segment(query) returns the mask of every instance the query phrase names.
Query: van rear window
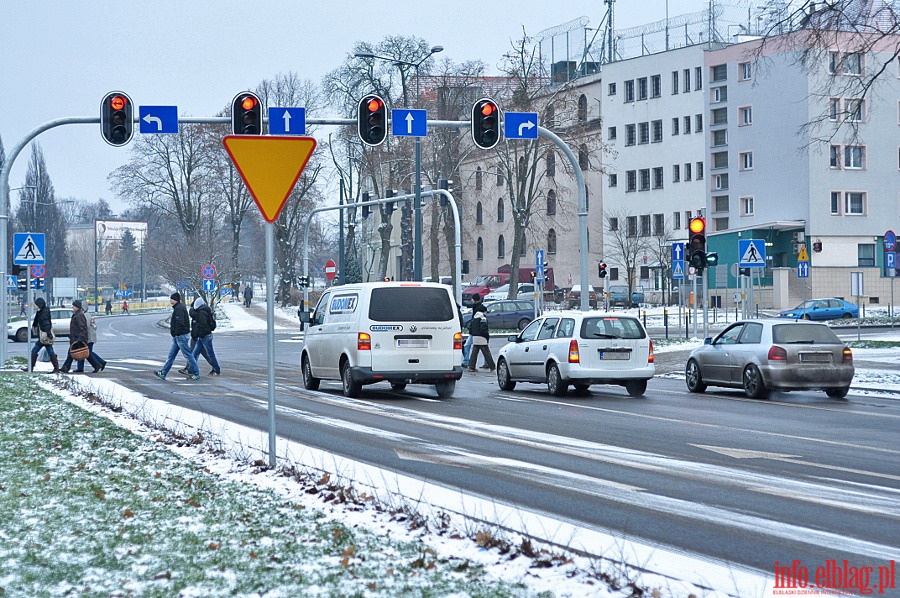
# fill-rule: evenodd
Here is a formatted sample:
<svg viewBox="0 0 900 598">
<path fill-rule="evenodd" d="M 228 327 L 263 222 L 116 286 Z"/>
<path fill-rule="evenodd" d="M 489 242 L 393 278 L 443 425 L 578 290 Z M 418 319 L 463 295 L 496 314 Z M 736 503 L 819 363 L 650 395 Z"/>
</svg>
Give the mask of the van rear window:
<svg viewBox="0 0 900 598">
<path fill-rule="evenodd" d="M 376 322 L 448 321 L 458 318 L 450 298 L 450 294 L 445 289 L 428 287 L 411 287 L 397 287 L 375 288 L 372 292 L 369 309 L 369 319 Z"/>
</svg>

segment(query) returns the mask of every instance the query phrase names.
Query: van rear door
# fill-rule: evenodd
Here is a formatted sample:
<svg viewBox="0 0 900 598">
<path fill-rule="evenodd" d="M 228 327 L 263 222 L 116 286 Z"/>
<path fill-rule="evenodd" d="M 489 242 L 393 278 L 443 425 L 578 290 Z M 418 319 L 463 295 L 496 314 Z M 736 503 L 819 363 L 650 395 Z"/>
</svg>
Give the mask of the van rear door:
<svg viewBox="0 0 900 598">
<path fill-rule="evenodd" d="M 451 297 L 449 288 L 443 285 L 420 285 L 414 284 L 373 288 L 369 304 L 369 332 L 371 336 L 372 373 L 416 371 L 449 371 L 461 363 L 461 353 L 453 348 L 453 338 L 455 333 L 460 331 L 458 315 Z"/>
</svg>

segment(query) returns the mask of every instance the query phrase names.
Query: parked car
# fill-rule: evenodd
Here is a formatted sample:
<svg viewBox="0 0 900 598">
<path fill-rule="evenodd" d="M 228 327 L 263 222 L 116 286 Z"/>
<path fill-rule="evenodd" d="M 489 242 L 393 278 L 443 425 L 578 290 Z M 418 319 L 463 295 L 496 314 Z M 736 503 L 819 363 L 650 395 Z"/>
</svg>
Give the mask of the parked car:
<svg viewBox="0 0 900 598">
<path fill-rule="evenodd" d="M 728 327 L 714 338 L 707 338 L 704 345 L 692 351 L 688 359 L 685 372 L 687 387 L 691 392 L 702 393 L 709 386 L 743 388 L 747 396 L 754 399 L 766 399 L 772 390 L 780 391 L 822 389 L 832 398 L 842 398 L 847 395 L 854 373 L 852 350 L 825 324 L 799 321 L 793 322 L 777 319 L 755 319 L 738 322 Z"/>
<path fill-rule="evenodd" d="M 581 285 L 573 285 L 566 295 L 566 307 L 569 309 L 579 308 L 581 304 Z M 591 309 L 596 309 L 598 304 L 597 301 L 597 295 L 593 286 L 588 285 L 589 299 L 589 305 Z"/>
<path fill-rule="evenodd" d="M 69 336 L 70 321 L 73 313 L 70 308 L 50 308 L 53 331 L 55 336 Z M 24 316 L 13 316 L 8 323 L 8 339 L 18 342 L 28 342 L 29 328 L 29 323 Z M 38 338 L 32 334 L 31 339 Z"/>
<path fill-rule="evenodd" d="M 530 324 L 518 335 L 509 337 L 509 342 L 499 352 L 497 362 L 498 385 L 503 390 L 513 390 L 517 382 L 546 383 L 549 393 L 558 396 L 564 395 L 570 383 L 577 391 L 584 392 L 593 384 L 623 385 L 630 396 L 637 397 L 644 395 L 648 381 L 655 373 L 653 345 L 643 325 L 636 317 L 614 314 L 577 311 L 547 312 Z"/>
<path fill-rule="evenodd" d="M 508 299 L 510 284 L 505 284 L 491 292 L 481 299 L 485 302 L 490 301 L 504 300 Z M 527 300 L 533 299 L 535 285 L 531 283 L 519 283 L 517 286 L 517 292 L 516 299 Z"/>
<path fill-rule="evenodd" d="M 506 329 L 513 329 L 522 330 L 534 319 L 534 303 L 530 301 L 516 300 L 505 300 L 501 301 L 486 302 L 488 324 L 491 330 Z M 472 317 L 472 311 L 463 312 L 463 327 L 467 327 Z"/>
<path fill-rule="evenodd" d="M 813 320 L 825 320 L 842 318 L 846 319 L 859 317 L 859 310 L 858 306 L 846 301 L 835 298 L 830 298 L 826 299 L 814 299 L 805 301 L 794 308 L 780 312 L 777 316 L 783 318 Z"/>
<path fill-rule="evenodd" d="M 609 306 L 638 307 L 644 302 L 644 295 L 643 290 L 639 288 L 634 290 L 630 294 L 627 285 L 612 285 L 608 288 L 609 302 Z"/>
</svg>

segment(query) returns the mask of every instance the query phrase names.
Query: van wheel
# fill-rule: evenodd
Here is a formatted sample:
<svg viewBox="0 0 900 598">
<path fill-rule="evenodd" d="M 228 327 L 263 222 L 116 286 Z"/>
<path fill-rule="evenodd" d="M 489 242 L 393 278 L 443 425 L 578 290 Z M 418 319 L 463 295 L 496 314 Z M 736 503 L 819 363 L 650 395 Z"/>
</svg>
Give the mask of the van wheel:
<svg viewBox="0 0 900 598">
<path fill-rule="evenodd" d="M 359 396 L 361 392 L 362 386 L 361 384 L 352 380 L 350 370 L 349 361 L 345 361 L 341 368 L 341 374 L 343 393 L 346 397 L 355 398 Z"/>
<path fill-rule="evenodd" d="M 549 393 L 555 396 L 564 396 L 567 391 L 568 384 L 563 380 L 556 364 L 551 364 L 548 370 L 547 377 L 547 385 Z"/>
<path fill-rule="evenodd" d="M 320 385 L 320 380 L 312 375 L 311 368 L 308 356 L 304 355 L 302 359 L 302 375 L 304 387 L 305 389 L 314 391 L 319 389 Z"/>
<path fill-rule="evenodd" d="M 451 398 L 455 390 L 456 382 L 455 380 L 448 380 L 435 383 L 435 389 L 439 397 L 443 399 Z"/>
<path fill-rule="evenodd" d="M 768 399 L 770 392 L 764 382 L 760 371 L 755 365 L 751 364 L 745 368 L 742 376 L 745 393 L 750 399 Z"/>
<path fill-rule="evenodd" d="M 502 358 L 498 360 L 497 369 L 497 379 L 499 388 L 504 391 L 511 391 L 515 389 L 516 382 L 512 380 L 509 371 L 507 362 Z"/>
<path fill-rule="evenodd" d="M 625 387 L 626 390 L 631 397 L 639 397 L 643 396 L 646 390 L 647 384 L 647 380 L 633 380 L 626 382 Z"/>
<path fill-rule="evenodd" d="M 391 382 L 390 385 L 392 390 L 397 391 L 402 391 L 406 389 L 407 384 L 402 382 Z"/>
</svg>

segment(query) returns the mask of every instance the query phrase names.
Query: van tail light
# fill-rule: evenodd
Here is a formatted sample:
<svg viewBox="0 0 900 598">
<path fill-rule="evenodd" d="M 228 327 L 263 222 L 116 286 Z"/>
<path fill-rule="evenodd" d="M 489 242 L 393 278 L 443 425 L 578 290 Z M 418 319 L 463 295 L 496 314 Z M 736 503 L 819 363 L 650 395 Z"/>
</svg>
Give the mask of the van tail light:
<svg viewBox="0 0 900 598">
<path fill-rule="evenodd" d="M 463 350 L 463 340 L 462 342 L 463 337 L 461 332 L 456 332 L 458 333 L 454 333 L 453 342 L 453 350 Z"/>
<path fill-rule="evenodd" d="M 852 350 L 848 347 L 844 347 L 842 354 L 842 361 L 845 363 L 852 363 L 853 361 Z"/>
<path fill-rule="evenodd" d="M 649 343 L 649 348 L 648 363 L 655 363 L 654 349 L 652 340 L 650 340 Z"/>
<path fill-rule="evenodd" d="M 361 351 L 366 350 L 366 351 L 371 350 L 371 335 L 367 333 L 363 332 L 359 332 L 358 334 L 357 349 Z"/>
<path fill-rule="evenodd" d="M 577 340 L 573 339 L 570 342 L 568 354 L 568 363 L 580 363 L 580 357 Z"/>
<path fill-rule="evenodd" d="M 771 361 L 787 361 L 787 353 L 785 349 L 781 347 L 777 346 L 771 346 L 768 352 L 767 359 Z"/>
</svg>

